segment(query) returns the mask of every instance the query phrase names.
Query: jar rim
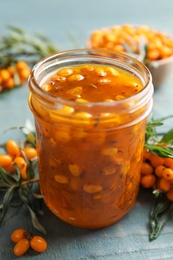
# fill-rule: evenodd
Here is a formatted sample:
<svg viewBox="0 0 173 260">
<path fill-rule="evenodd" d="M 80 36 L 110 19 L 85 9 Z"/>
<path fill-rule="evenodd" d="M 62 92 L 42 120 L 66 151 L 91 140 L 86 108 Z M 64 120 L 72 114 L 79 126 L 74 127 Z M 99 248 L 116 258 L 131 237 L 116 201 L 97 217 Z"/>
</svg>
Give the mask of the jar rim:
<svg viewBox="0 0 173 260">
<path fill-rule="evenodd" d="M 150 97 L 153 93 L 153 89 L 149 87 L 152 85 L 152 78 L 151 74 L 149 70 L 143 63 L 132 57 L 126 54 L 122 53 L 118 53 L 106 50 L 100 49 L 79 48 L 81 49 L 74 49 L 62 51 L 49 56 L 42 59 L 35 64 L 32 69 L 30 76 L 28 80 L 30 90 L 35 94 L 40 97 L 46 102 L 50 104 L 54 104 L 59 103 L 63 104 L 72 105 L 76 104 L 79 106 L 92 106 L 113 106 L 116 104 L 118 105 L 124 102 L 130 101 L 134 99 L 134 97 L 140 99 L 148 93 L 148 91 L 151 92 Z M 55 97 L 42 89 L 36 79 L 38 72 L 45 71 L 45 65 L 51 63 L 51 61 L 57 61 L 57 65 L 62 59 L 69 58 L 73 59 L 77 57 L 80 58 L 83 56 L 90 57 L 91 54 L 97 58 L 101 58 L 104 60 L 108 60 L 113 63 L 119 59 L 119 63 L 124 65 L 126 65 L 122 63 L 125 61 L 129 61 L 129 64 L 126 64 L 127 69 L 130 65 L 133 69 L 132 64 L 136 64 L 140 68 L 143 70 L 147 79 L 142 90 L 139 92 L 131 96 L 121 100 L 117 100 L 110 102 L 105 101 L 95 102 L 91 101 L 85 102 L 79 102 L 74 100 L 70 100 L 59 97 Z M 151 89 L 151 91 L 148 90 Z"/>
</svg>

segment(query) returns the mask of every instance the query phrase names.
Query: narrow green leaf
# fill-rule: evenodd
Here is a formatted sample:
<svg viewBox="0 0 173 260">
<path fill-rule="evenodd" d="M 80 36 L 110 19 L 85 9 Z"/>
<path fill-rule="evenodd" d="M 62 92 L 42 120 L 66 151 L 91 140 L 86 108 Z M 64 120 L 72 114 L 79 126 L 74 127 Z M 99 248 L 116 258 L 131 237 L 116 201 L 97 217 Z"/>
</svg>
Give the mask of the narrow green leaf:
<svg viewBox="0 0 173 260">
<path fill-rule="evenodd" d="M 173 158 L 173 148 L 171 147 L 162 147 L 158 145 L 156 145 L 145 143 L 145 147 L 149 149 L 149 151 L 161 157 L 166 157 L 164 158 L 170 157 L 168 158 Z"/>
<path fill-rule="evenodd" d="M 157 239 L 157 238 L 160 234 L 163 228 L 167 222 L 171 215 L 173 209 L 172 204 L 173 203 L 171 203 L 168 208 L 166 208 L 164 212 L 162 214 L 159 220 L 154 224 L 157 224 L 153 227 L 155 228 L 151 230 L 153 231 L 151 232 L 149 237 L 150 239 L 150 241 L 152 241 L 156 239 Z"/>
<path fill-rule="evenodd" d="M 13 165 L 16 170 L 15 175 L 14 173 L 13 178 L 17 181 L 15 182 L 19 182 L 19 181 L 21 178 L 20 170 L 17 164 L 15 162 Z"/>
<path fill-rule="evenodd" d="M 168 132 L 164 134 L 160 141 L 160 143 L 164 143 L 167 144 L 165 143 L 173 144 L 173 129 L 169 130 Z"/>
<path fill-rule="evenodd" d="M 0 225 L 1 225 L 7 211 L 9 207 L 11 200 L 12 200 L 15 188 L 16 187 L 12 187 L 8 189 L 5 194 L 3 200 L 3 204 L 2 211 L 0 219 Z"/>
<path fill-rule="evenodd" d="M 6 25 L 7 28 L 13 31 L 14 31 L 19 34 L 23 35 L 24 33 L 24 31 L 22 29 L 12 25 L 7 24 L 9 25 Z"/>
<path fill-rule="evenodd" d="M 32 210 L 30 206 L 26 205 L 30 213 L 32 221 L 32 223 L 35 229 L 44 234 L 46 234 L 47 233 L 45 229 L 40 223 L 38 220 L 37 216 L 36 215 L 33 210 Z"/>
<path fill-rule="evenodd" d="M 11 185 L 15 184 L 14 179 L 12 176 L 13 175 L 11 175 L 1 167 L 0 168 L 0 180 L 2 180 L 6 183 L 10 185 Z"/>
</svg>

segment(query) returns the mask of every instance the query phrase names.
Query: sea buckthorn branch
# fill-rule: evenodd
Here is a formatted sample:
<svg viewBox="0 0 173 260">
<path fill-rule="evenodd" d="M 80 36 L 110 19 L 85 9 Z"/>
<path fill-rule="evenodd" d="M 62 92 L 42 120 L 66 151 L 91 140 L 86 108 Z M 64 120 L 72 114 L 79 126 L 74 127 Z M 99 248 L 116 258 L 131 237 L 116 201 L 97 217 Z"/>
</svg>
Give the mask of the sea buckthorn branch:
<svg viewBox="0 0 173 260">
<path fill-rule="evenodd" d="M 26 128 L 22 127 L 18 129 L 21 130 L 25 137 L 25 141 L 21 142 L 19 146 L 15 141 L 11 140 L 7 141 L 6 143 L 1 145 L 5 150 L 5 154 L 0 154 L 0 192 L 2 195 L 2 202 L 0 206 L 0 226 L 10 206 L 20 206 L 25 205 L 28 210 L 30 214 L 33 226 L 42 233 L 46 234 L 46 230 L 44 228 L 39 222 L 37 215 L 43 215 L 42 207 L 43 205 L 43 196 L 44 195 L 40 194 L 39 181 L 37 169 L 37 156 L 35 146 L 35 133 L 29 132 Z"/>
<path fill-rule="evenodd" d="M 18 86 L 22 86 L 26 81 L 30 73 L 31 67 L 39 60 L 47 56 L 55 53 L 58 51 L 58 47 L 53 44 L 48 38 L 40 34 L 35 34 L 31 36 L 21 29 L 14 26 L 8 25 L 7 27 L 10 31 L 9 35 L 0 39 L 0 93 L 6 92 Z"/>
<path fill-rule="evenodd" d="M 170 217 L 173 210 L 173 128 L 166 133 L 159 134 L 156 130 L 156 127 L 163 125 L 163 121 L 172 117 L 172 115 L 158 120 L 151 120 L 147 125 L 145 140 L 145 145 L 144 150 L 143 161 L 141 169 L 141 185 L 145 188 L 152 188 L 155 197 L 155 201 L 150 214 L 150 233 L 149 238 L 151 242 L 158 237 Z"/>
</svg>

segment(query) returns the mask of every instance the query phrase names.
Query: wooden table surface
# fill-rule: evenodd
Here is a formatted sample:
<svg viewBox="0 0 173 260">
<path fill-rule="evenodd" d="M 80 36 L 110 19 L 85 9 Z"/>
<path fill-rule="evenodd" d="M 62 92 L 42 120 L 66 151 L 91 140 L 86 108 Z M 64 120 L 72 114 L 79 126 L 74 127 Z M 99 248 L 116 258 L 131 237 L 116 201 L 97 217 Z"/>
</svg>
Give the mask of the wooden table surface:
<svg viewBox="0 0 173 260">
<path fill-rule="evenodd" d="M 22 28 L 29 33 L 39 32 L 46 36 L 51 40 L 58 44 L 61 50 L 69 49 L 77 47 L 85 47 L 86 40 L 92 30 L 117 24 L 122 24 L 126 23 L 135 24 L 145 24 L 156 29 L 166 32 L 173 35 L 173 1 L 167 0 L 140 1 L 138 0 L 91 0 L 77 0 L 71 1 L 67 0 L 15 1 L 1 0 L 0 25 L 0 36 L 4 35 L 8 32 L 5 26 L 11 24 Z M 149 242 L 149 227 L 148 218 L 153 199 L 151 194 L 141 192 L 133 209 L 119 222 L 109 227 L 97 230 L 87 230 L 73 227 L 63 222 L 56 217 L 45 207 L 45 214 L 40 218 L 40 222 L 45 226 L 48 234 L 44 237 L 48 240 L 48 250 L 42 254 L 29 253 L 19 258 L 21 259 L 44 260 L 84 260 L 92 259 L 105 260 L 128 260 L 126 259 L 150 260 L 173 259 L 173 219 L 170 220 L 163 230 L 161 236 L 153 242 Z M 33 122 L 33 118 L 28 106 L 27 100 L 28 96 L 28 89 L 27 85 L 17 89 L 8 95 L 0 96 L 0 142 L 4 141 L 3 131 L 14 126 L 24 126 L 27 118 Z M 35 234 L 40 234 L 33 229 L 28 213 L 25 208 L 10 208 L 0 229 L 0 259 L 4 260 L 9 259 L 16 259 L 13 254 L 10 236 L 13 230 L 21 227 L 31 231 Z M 173 114 L 173 75 L 171 75 L 164 84 L 157 89 L 154 94 L 154 100 L 153 115 L 156 118 Z M 164 132 L 173 126 L 173 120 L 170 119 L 162 128 Z"/>
</svg>

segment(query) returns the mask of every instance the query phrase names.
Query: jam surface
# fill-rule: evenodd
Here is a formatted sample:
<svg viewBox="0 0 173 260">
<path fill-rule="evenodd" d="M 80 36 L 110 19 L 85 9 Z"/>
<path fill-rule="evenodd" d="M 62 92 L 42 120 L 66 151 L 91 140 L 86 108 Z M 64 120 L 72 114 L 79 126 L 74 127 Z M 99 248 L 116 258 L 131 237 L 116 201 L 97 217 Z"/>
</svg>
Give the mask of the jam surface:
<svg viewBox="0 0 173 260">
<path fill-rule="evenodd" d="M 52 95 L 55 96 L 70 100 L 81 101 L 99 102 L 113 100 L 121 100 L 136 94 L 143 88 L 142 84 L 139 78 L 136 77 L 132 74 L 120 69 L 112 67 L 100 65 L 94 65 L 81 65 L 70 67 L 65 68 L 58 70 L 56 74 L 49 78 L 46 83 L 42 87 L 43 89 Z"/>
</svg>

